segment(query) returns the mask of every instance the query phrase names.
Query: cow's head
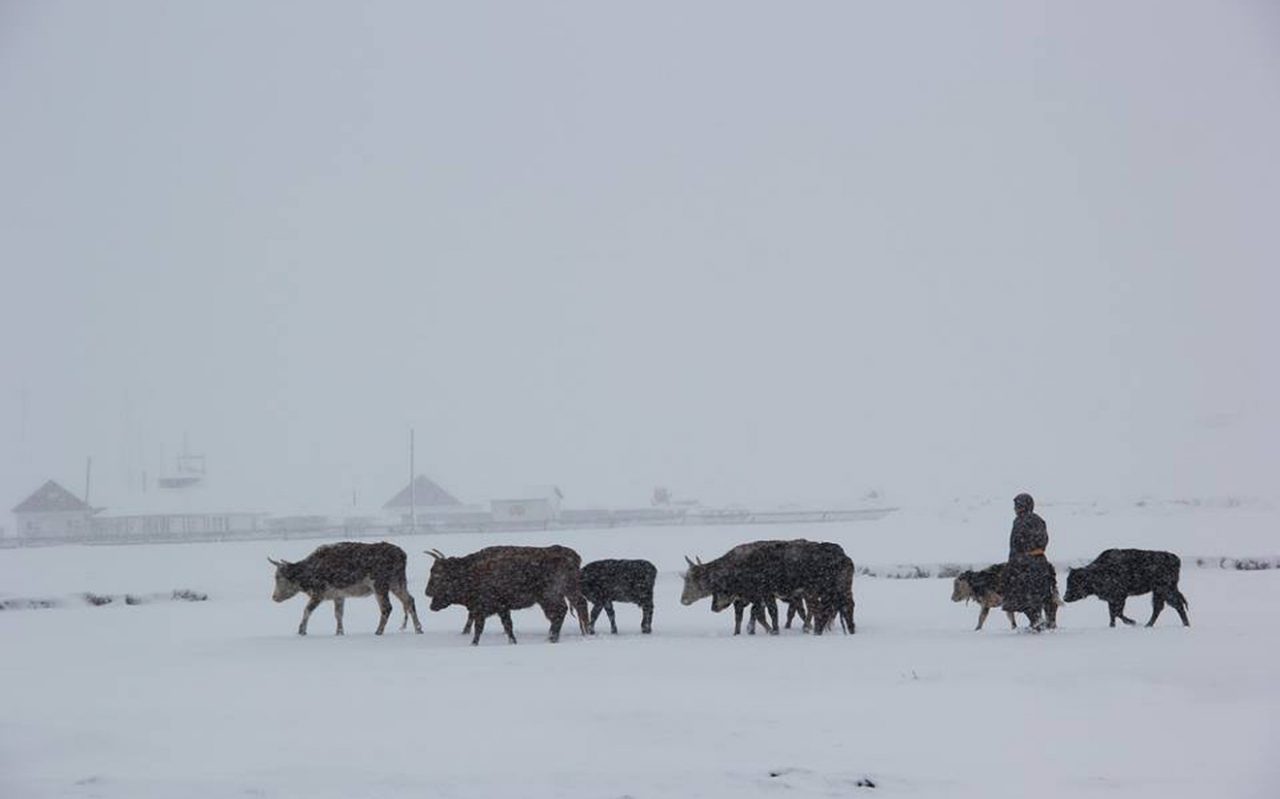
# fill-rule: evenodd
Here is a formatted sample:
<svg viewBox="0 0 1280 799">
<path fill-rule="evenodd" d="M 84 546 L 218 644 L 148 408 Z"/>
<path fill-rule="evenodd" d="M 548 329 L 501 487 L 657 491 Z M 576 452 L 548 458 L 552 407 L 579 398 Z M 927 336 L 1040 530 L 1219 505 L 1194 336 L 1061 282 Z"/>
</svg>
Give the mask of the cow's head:
<svg viewBox="0 0 1280 799">
<path fill-rule="evenodd" d="M 1068 572 L 1066 584 L 1067 589 L 1062 601 L 1073 602 L 1085 598 L 1093 593 L 1089 571 L 1085 568 L 1071 568 Z"/>
<path fill-rule="evenodd" d="M 275 582 L 275 589 L 272 597 L 275 602 L 282 602 L 288 600 L 300 591 L 301 587 L 291 574 L 294 565 L 288 561 L 268 558 L 269 562 L 276 567 Z"/>
<path fill-rule="evenodd" d="M 434 549 L 425 552 L 434 558 L 424 594 L 431 599 L 430 610 L 439 611 L 461 601 L 459 593 L 463 589 L 462 564 L 458 558 L 449 558 Z"/>
<path fill-rule="evenodd" d="M 684 583 L 681 599 L 682 604 L 687 606 L 713 593 L 709 585 L 709 577 L 706 566 L 699 559 L 695 562 L 686 556 L 685 558 L 689 568 L 683 575 Z"/>
<path fill-rule="evenodd" d="M 972 572 L 964 572 L 955 578 L 953 584 L 953 593 L 951 599 L 954 603 L 969 600 L 975 598 L 971 582 L 970 581 Z"/>
</svg>

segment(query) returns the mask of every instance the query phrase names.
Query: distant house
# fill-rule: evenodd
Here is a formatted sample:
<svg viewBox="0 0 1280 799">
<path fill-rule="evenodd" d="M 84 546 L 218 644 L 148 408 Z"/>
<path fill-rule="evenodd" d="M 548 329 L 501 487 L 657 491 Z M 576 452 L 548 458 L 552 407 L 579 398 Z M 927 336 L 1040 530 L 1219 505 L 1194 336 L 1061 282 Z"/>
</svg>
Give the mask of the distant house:
<svg viewBox="0 0 1280 799">
<path fill-rule="evenodd" d="M 91 527 L 91 519 L 95 512 L 89 505 L 53 480 L 48 481 L 12 510 L 16 524 L 17 537 L 27 539 L 59 539 L 82 538 L 89 534 Z"/>
<path fill-rule="evenodd" d="M 559 520 L 563 495 L 557 486 L 547 486 L 527 490 L 517 499 L 495 499 L 490 502 L 491 514 L 494 522 L 504 524 L 542 523 Z"/>
<path fill-rule="evenodd" d="M 474 507 L 464 505 L 455 497 L 424 475 L 417 475 L 411 484 L 406 486 L 383 505 L 384 512 L 393 517 L 396 523 L 406 524 L 410 522 L 414 509 L 419 520 L 425 520 L 429 522 L 434 518 L 447 518 L 460 514 L 474 513 Z"/>
</svg>

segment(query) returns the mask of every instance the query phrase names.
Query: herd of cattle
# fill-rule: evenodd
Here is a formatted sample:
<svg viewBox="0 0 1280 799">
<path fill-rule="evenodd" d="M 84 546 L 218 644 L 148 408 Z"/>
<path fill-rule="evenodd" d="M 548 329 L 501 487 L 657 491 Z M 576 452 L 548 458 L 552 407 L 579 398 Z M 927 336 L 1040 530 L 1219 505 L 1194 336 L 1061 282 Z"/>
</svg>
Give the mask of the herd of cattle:
<svg viewBox="0 0 1280 799">
<path fill-rule="evenodd" d="M 608 613 L 612 633 L 617 633 L 614 602 L 634 603 L 642 610 L 641 632 L 651 633 L 657 568 L 647 560 L 601 560 L 582 565 L 579 554 L 566 546 L 491 546 L 461 557 L 449 557 L 434 549 L 427 552 L 434 558 L 425 591 L 433 612 L 458 604 L 469 611 L 465 632 L 472 632 L 472 645 L 478 644 L 488 616 L 497 615 L 510 642 L 516 643 L 510 611 L 539 606 L 550 622 L 550 641 L 557 641 L 567 613 L 575 615 L 581 634 L 593 634 L 600 612 Z M 844 633 L 854 633 L 853 562 L 838 544 L 803 540 L 762 540 L 740 545 L 708 563 L 687 558 L 681 602 L 687 606 L 709 596 L 713 612 L 735 607 L 734 634 L 740 634 L 744 611 L 751 609 L 747 633 L 754 633 L 757 624 L 771 634 L 779 633 L 778 599 L 788 606 L 786 628 L 798 614 L 805 630 L 820 636 L 839 620 Z M 404 611 L 403 631 L 411 618 L 416 632 L 423 632 L 406 578 L 406 552 L 391 543 L 344 542 L 321 546 L 302 561 L 269 560 L 276 567 L 274 601 L 282 602 L 301 592 L 309 596 L 297 634 L 305 635 L 311 614 L 324 600 L 333 600 L 337 635 L 342 635 L 345 598 L 375 595 L 381 614 L 376 634 L 382 635 L 392 611 L 390 595 L 395 594 Z M 1147 626 L 1153 625 L 1167 601 L 1189 627 L 1185 597 L 1177 590 L 1181 561 L 1170 552 L 1110 548 L 1086 567 L 1069 570 L 1065 602 L 1072 602 L 1093 595 L 1109 603 L 1112 627 L 1117 619 L 1133 624 L 1123 613 L 1125 598 L 1151 592 L 1154 611 Z M 977 629 L 981 629 L 990 608 L 1000 606 L 1001 563 L 983 570 L 964 572 L 954 579 L 952 601 L 976 600 L 981 608 Z M 1045 609 L 1052 628 L 1060 601 L 1055 587 L 1053 599 Z"/>
</svg>

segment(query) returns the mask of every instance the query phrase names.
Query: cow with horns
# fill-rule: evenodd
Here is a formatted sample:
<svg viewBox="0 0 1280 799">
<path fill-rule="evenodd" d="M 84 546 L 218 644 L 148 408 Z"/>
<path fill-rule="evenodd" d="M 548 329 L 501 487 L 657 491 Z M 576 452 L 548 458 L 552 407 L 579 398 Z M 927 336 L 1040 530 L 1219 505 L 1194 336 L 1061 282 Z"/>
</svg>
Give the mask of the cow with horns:
<svg viewBox="0 0 1280 799">
<path fill-rule="evenodd" d="M 516 643 L 510 612 L 537 604 L 551 622 L 549 640 L 557 642 L 566 613 L 566 601 L 576 616 L 582 633 L 589 634 L 587 606 L 580 585 L 581 556 L 570 548 L 555 545 L 546 547 L 501 546 L 489 547 L 462 557 L 448 557 L 435 549 L 427 551 L 434 559 L 425 592 L 431 599 L 431 611 L 439 611 L 453 604 L 462 605 L 468 609 L 469 623 L 474 629 L 472 645 L 478 644 L 487 616 L 498 615 L 510 643 Z"/>
<path fill-rule="evenodd" d="M 424 632 L 417 616 L 415 602 L 407 588 L 406 571 L 407 556 L 401 548 L 386 542 L 374 543 L 344 542 L 320 546 L 304 560 L 296 562 L 267 558 L 276 567 L 274 601 L 282 602 L 301 592 L 309 596 L 297 633 L 305 636 L 310 615 L 324 600 L 333 600 L 337 635 L 343 635 L 343 614 L 345 598 L 376 595 L 381 614 L 375 635 L 382 635 L 392 610 L 389 594 L 394 593 L 402 605 L 405 615 L 400 629 L 405 629 L 411 616 L 417 633 Z"/>
<path fill-rule="evenodd" d="M 854 633 L 852 585 L 854 565 L 838 544 L 798 540 L 791 541 L 756 541 L 734 547 L 721 557 L 707 563 L 685 557 L 689 567 L 685 575 L 681 603 L 689 605 L 706 596 L 712 596 L 712 610 L 718 612 L 732 604 L 735 609 L 735 635 L 740 633 L 742 613 L 747 606 L 752 607 L 749 634 L 757 621 L 772 635 L 778 632 L 776 599 L 780 598 L 792 605 L 801 601 L 809 605 L 812 629 L 819 634 L 830 626 L 838 614 L 847 633 Z M 767 609 L 772 619 L 772 626 L 764 616 Z"/>
</svg>

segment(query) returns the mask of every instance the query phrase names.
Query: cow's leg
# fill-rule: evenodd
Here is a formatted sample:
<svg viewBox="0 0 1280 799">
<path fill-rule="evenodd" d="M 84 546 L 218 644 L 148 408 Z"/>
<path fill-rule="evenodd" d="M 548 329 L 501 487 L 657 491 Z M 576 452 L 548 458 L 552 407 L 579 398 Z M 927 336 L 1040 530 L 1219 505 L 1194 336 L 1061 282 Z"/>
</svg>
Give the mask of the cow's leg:
<svg viewBox="0 0 1280 799">
<path fill-rule="evenodd" d="M 515 645 L 517 642 L 515 635 L 514 637 L 512 618 L 509 610 L 500 610 L 498 613 L 501 623 L 510 643 Z"/>
<path fill-rule="evenodd" d="M 380 620 L 374 635 L 382 635 L 392 612 L 392 607 L 388 589 L 376 590 L 375 594 L 380 610 Z"/>
<path fill-rule="evenodd" d="M 549 640 L 553 643 L 558 642 L 564 619 L 567 614 L 567 607 L 562 597 L 558 597 L 553 601 L 539 603 L 550 622 Z"/>
<path fill-rule="evenodd" d="M 1188 616 L 1186 610 L 1187 603 L 1185 598 L 1178 589 L 1175 587 L 1170 590 L 1170 594 L 1168 598 L 1169 603 L 1179 615 L 1184 626 L 1190 626 Z"/>
<path fill-rule="evenodd" d="M 787 627 L 790 628 L 790 619 L 793 612 L 801 618 L 802 624 L 801 628 L 802 632 L 812 632 L 816 611 L 812 600 L 801 597 L 797 597 L 794 601 L 789 603 L 788 610 L 788 623 Z"/>
<path fill-rule="evenodd" d="M 646 601 L 641 603 L 642 617 L 641 630 L 642 634 L 651 634 L 652 630 L 652 622 L 654 606 L 651 597 Z"/>
<path fill-rule="evenodd" d="M 824 611 L 821 618 L 821 624 L 824 632 L 834 632 L 837 619 L 842 629 L 847 633 L 847 623 L 845 616 L 847 608 L 842 598 L 838 597 L 824 600 Z M 810 618 L 812 622 L 818 622 L 818 615 L 810 602 Z"/>
<path fill-rule="evenodd" d="M 1041 616 L 1039 609 L 1035 609 L 1031 611 L 1027 611 L 1023 614 L 1027 616 L 1029 626 L 1032 631 L 1038 632 L 1042 629 Z"/>
<path fill-rule="evenodd" d="M 1165 606 L 1165 600 L 1160 588 L 1152 591 L 1152 614 L 1148 622 L 1145 626 L 1152 627 Z"/>
<path fill-rule="evenodd" d="M 1116 604 L 1118 608 L 1116 612 L 1117 617 L 1125 624 L 1131 626 L 1137 624 L 1134 620 L 1128 617 L 1124 616 L 1123 612 L 1126 602 L 1126 598 L 1120 598 Z"/>
<path fill-rule="evenodd" d="M 1012 629 L 1017 629 L 1016 614 L 1011 611 L 1005 611 Z"/>
<path fill-rule="evenodd" d="M 751 610 L 752 616 L 765 631 L 770 634 L 776 634 L 776 630 L 771 628 L 766 615 L 764 603 L 757 601 L 753 601 L 751 605 Z M 774 609 L 776 613 L 776 603 Z M 776 615 L 775 616 L 775 624 L 776 622 Z"/>
<path fill-rule="evenodd" d="M 594 634 L 597 620 L 600 614 L 604 609 L 605 606 L 603 602 L 593 603 L 590 613 L 588 628 L 590 632 Z"/>
<path fill-rule="evenodd" d="M 485 615 L 479 611 L 474 611 L 470 613 L 469 622 L 472 624 L 474 632 L 471 645 L 478 645 L 481 636 L 485 625 Z"/>
<path fill-rule="evenodd" d="M 333 600 L 336 623 L 336 630 L 335 634 L 340 636 L 344 635 L 343 622 L 343 618 L 345 599 L 342 597 L 337 597 Z"/>
<path fill-rule="evenodd" d="M 794 609 L 800 617 L 802 621 L 802 631 L 808 632 L 812 630 L 812 618 L 813 614 L 812 609 L 804 598 L 800 596 L 793 605 Z"/>
<path fill-rule="evenodd" d="M 1125 598 L 1116 599 L 1108 602 L 1111 619 L 1109 626 L 1114 627 L 1117 618 L 1127 625 L 1132 625 L 1136 623 L 1132 620 L 1122 614 L 1125 604 Z"/>
<path fill-rule="evenodd" d="M 617 634 L 618 630 L 616 624 L 616 616 L 612 600 L 608 600 L 604 603 L 604 607 L 609 619 L 611 630 L 611 634 Z"/>
<path fill-rule="evenodd" d="M 472 617 L 469 612 L 466 622 L 462 631 L 462 634 L 467 634 L 471 633 L 473 625 L 473 621 Z"/>
<path fill-rule="evenodd" d="M 834 627 L 834 616 L 838 616 L 844 635 L 853 633 L 853 613 L 854 603 L 850 594 L 845 594 L 840 597 L 836 612 L 833 616 L 832 624 Z"/>
<path fill-rule="evenodd" d="M 986 605 L 982 605 L 980 609 L 980 613 L 975 631 L 980 631 L 982 628 L 989 613 L 989 609 Z"/>
<path fill-rule="evenodd" d="M 566 597 L 569 610 L 576 615 L 581 634 L 585 636 L 591 633 L 588 621 L 588 609 L 585 597 L 579 591 L 575 593 L 572 592 Z"/>
<path fill-rule="evenodd" d="M 1044 613 L 1046 621 L 1045 626 L 1049 629 L 1057 629 L 1056 618 L 1058 603 L 1055 596 L 1050 599 L 1044 606 Z"/>
<path fill-rule="evenodd" d="M 312 596 L 305 607 L 300 625 L 298 629 L 298 635 L 306 635 L 307 627 L 310 616 L 323 600 Z"/>
<path fill-rule="evenodd" d="M 767 632 L 772 635 L 776 635 L 780 633 L 779 614 L 776 597 L 770 596 L 765 601 L 765 607 L 768 612 L 772 626 L 766 625 Z"/>
<path fill-rule="evenodd" d="M 745 603 L 740 600 L 734 600 L 734 633 L 735 637 L 741 633 L 741 626 L 745 607 Z M 752 619 L 749 625 L 749 633 L 754 633 L 754 619 Z"/>
<path fill-rule="evenodd" d="M 403 584 L 392 589 L 400 602 L 404 610 L 404 619 L 400 628 L 402 631 L 406 629 L 410 616 L 414 624 L 415 632 L 421 634 L 423 631 L 419 618 L 416 612 L 416 604 L 411 594 Z"/>
<path fill-rule="evenodd" d="M 832 627 L 839 610 L 838 606 L 832 603 L 829 598 L 825 597 L 819 600 L 809 599 L 808 605 L 810 624 L 806 625 L 814 635 L 821 636 Z"/>
</svg>

